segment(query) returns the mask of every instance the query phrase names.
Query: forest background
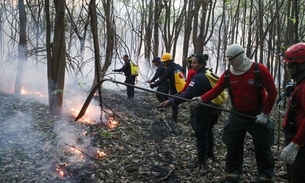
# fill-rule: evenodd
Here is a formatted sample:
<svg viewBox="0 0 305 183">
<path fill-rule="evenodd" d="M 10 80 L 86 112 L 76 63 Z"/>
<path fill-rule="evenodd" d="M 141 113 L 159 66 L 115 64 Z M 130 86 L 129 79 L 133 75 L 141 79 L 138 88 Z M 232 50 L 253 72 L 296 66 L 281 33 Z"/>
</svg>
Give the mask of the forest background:
<svg viewBox="0 0 305 183">
<path fill-rule="evenodd" d="M 119 76 L 108 71 L 122 66 L 122 55 L 126 54 L 140 66 L 140 74 L 138 78 L 138 83 L 144 83 L 152 76 L 154 69 L 151 65 L 152 58 L 166 52 L 170 52 L 176 62 L 185 66 L 185 60 L 190 53 L 208 53 L 211 59 L 208 64 L 219 74 L 227 68 L 224 56 L 224 51 L 229 44 L 238 43 L 246 49 L 246 55 L 255 61 L 264 64 L 270 71 L 280 89 L 281 83 L 285 83 L 287 79 L 282 61 L 282 55 L 287 47 L 304 39 L 304 2 L 299 0 L 276 0 L 272 1 L 260 0 L 228 0 L 224 1 L 206 0 L 187 0 L 182 1 L 166 0 L 127 1 L 121 0 L 116 1 L 108 0 L 64 0 L 45 1 L 35 0 L 1 0 L 0 9 L 0 66 L 0 83 L 3 90 L 12 91 L 16 94 L 20 94 L 23 87 L 36 87 L 47 92 L 50 111 L 55 114 L 60 113 L 63 105 L 64 94 L 68 87 L 81 88 L 88 91 L 100 80 L 108 76 L 115 79 L 122 80 Z"/>
</svg>

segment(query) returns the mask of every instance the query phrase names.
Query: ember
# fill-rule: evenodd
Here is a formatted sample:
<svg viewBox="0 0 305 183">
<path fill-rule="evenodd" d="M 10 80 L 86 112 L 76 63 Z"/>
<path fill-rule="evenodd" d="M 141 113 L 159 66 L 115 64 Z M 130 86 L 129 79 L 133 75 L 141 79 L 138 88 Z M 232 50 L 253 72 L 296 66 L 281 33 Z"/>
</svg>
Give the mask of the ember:
<svg viewBox="0 0 305 183">
<path fill-rule="evenodd" d="M 106 153 L 102 151 L 98 150 L 97 151 L 97 158 L 104 158 L 106 155 Z"/>
<path fill-rule="evenodd" d="M 108 124 L 109 128 L 113 129 L 113 128 L 117 127 L 118 123 L 113 117 L 110 117 L 109 120 Z"/>
<path fill-rule="evenodd" d="M 56 168 L 56 172 L 62 179 L 65 175 L 65 170 L 68 165 L 67 163 L 59 163 Z"/>
<path fill-rule="evenodd" d="M 83 153 L 78 149 L 74 147 L 71 147 L 70 150 L 73 154 L 79 155 L 79 158 L 83 159 L 84 157 Z"/>
</svg>

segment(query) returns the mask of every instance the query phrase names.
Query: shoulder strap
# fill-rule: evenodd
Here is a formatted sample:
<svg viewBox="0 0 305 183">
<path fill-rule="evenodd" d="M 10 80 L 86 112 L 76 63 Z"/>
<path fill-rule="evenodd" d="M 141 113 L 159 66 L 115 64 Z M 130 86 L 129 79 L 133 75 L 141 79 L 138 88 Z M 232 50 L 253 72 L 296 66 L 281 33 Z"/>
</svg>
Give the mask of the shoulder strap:
<svg viewBox="0 0 305 183">
<path fill-rule="evenodd" d="M 256 88 L 258 102 L 258 106 L 262 106 L 262 81 L 260 72 L 259 67 L 259 63 L 255 62 L 254 68 L 255 82 L 257 87 Z"/>
<path fill-rule="evenodd" d="M 230 86 L 230 80 L 229 79 L 230 71 L 228 68 L 225 72 L 224 76 L 225 80 L 225 87 L 227 88 L 231 102 L 232 106 L 234 106 L 234 101 Z"/>
<path fill-rule="evenodd" d="M 293 127 L 293 128 L 295 127 L 296 117 L 296 109 L 297 99 L 296 97 L 298 93 L 298 91 L 295 91 L 291 96 L 291 103 L 288 110 L 287 116 L 286 127 Z"/>
</svg>

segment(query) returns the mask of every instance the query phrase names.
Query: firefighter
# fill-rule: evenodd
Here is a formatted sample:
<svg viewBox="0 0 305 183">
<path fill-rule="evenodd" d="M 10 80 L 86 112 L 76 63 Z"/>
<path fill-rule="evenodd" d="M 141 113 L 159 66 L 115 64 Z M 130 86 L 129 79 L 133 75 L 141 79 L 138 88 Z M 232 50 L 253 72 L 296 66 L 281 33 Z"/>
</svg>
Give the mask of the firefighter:
<svg viewBox="0 0 305 183">
<path fill-rule="evenodd" d="M 305 95 L 304 97 L 305 89 L 305 43 L 297 43 L 288 48 L 285 53 L 284 57 L 284 61 L 287 65 L 287 69 L 290 76 L 294 81 L 296 85 L 290 99 L 283 123 L 283 127 L 285 135 L 285 147 L 281 153 L 280 157 L 287 165 L 288 183 L 305 183 L 305 146 L 304 148 L 305 141 Z"/>
<path fill-rule="evenodd" d="M 132 84 L 130 85 L 135 85 L 135 80 L 136 76 L 131 74 L 131 70 L 130 61 L 131 61 L 128 56 L 129 55 L 124 55 L 122 59 L 123 59 L 125 63 L 124 64 L 122 68 L 118 69 L 114 69 L 113 72 L 124 72 L 125 77 L 126 75 L 125 83 Z M 130 86 L 127 86 L 127 95 L 128 99 L 134 99 L 134 95 L 135 91 L 134 87 Z"/>
<path fill-rule="evenodd" d="M 169 81 L 169 91 L 171 95 L 174 95 L 178 93 L 178 92 L 175 85 L 175 80 L 174 76 L 175 68 L 176 68 L 178 64 L 175 64 L 170 53 L 164 53 L 161 58 L 161 63 L 162 61 L 165 67 L 166 67 L 165 72 L 164 72 L 159 80 L 152 84 L 150 84 L 150 88 L 152 88 L 152 89 L 167 81 Z M 172 121 L 177 122 L 178 122 L 178 106 L 172 106 L 172 118 L 171 116 Z"/>
<path fill-rule="evenodd" d="M 224 131 L 222 139 L 226 146 L 227 151 L 225 164 L 225 183 L 232 183 L 239 182 L 242 171 L 244 148 L 244 140 L 247 131 L 252 136 L 259 179 L 259 183 L 274 183 L 274 168 L 275 164 L 273 154 L 271 150 L 274 140 L 274 123 L 267 118 L 272 109 L 277 95 L 277 91 L 272 76 L 266 67 L 261 64 L 255 63 L 245 56 L 244 48 L 237 44 L 232 44 L 227 49 L 225 54 L 230 66 L 229 70 L 222 74 L 217 84 L 213 89 L 201 96 L 192 99 L 191 105 L 197 105 L 201 102 L 208 102 L 219 95 L 225 88 L 228 88 L 232 104 L 231 110 L 253 116 L 253 118 L 244 117 L 235 113 L 230 113 L 228 120 L 224 127 Z M 258 67 L 259 75 L 262 81 L 256 82 L 255 67 Z"/>
<path fill-rule="evenodd" d="M 217 121 L 220 113 L 220 110 L 201 105 L 191 109 L 192 114 L 191 117 L 191 121 L 192 127 L 195 133 L 197 150 L 197 157 L 198 159 L 193 162 L 190 162 L 188 165 L 189 168 L 194 168 L 198 167 L 205 168 L 206 166 L 206 161 L 210 156 L 213 160 L 213 149 L 214 139 L 212 129 L 214 125 Z M 185 91 L 178 96 L 186 99 L 191 99 L 194 97 L 199 96 L 212 89 L 212 87 L 208 79 L 205 74 L 206 64 L 206 57 L 200 54 L 196 55 L 192 58 L 192 69 L 197 73 L 192 79 Z M 185 101 L 180 99 L 173 98 L 163 103 L 163 107 L 172 106 L 176 106 Z M 209 104 L 214 105 L 211 101 Z"/>
<path fill-rule="evenodd" d="M 156 80 L 161 78 L 161 77 L 165 71 L 165 69 L 164 65 L 161 61 L 160 57 L 155 57 L 152 61 L 152 62 L 157 68 L 157 69 L 153 78 L 147 81 L 147 82 L 151 84 L 152 83 L 156 81 Z M 169 94 L 169 81 L 165 81 L 158 86 L 157 91 L 162 93 Z M 164 95 L 160 94 L 156 94 L 156 96 L 159 102 L 161 103 L 168 99 L 168 97 Z"/>
</svg>

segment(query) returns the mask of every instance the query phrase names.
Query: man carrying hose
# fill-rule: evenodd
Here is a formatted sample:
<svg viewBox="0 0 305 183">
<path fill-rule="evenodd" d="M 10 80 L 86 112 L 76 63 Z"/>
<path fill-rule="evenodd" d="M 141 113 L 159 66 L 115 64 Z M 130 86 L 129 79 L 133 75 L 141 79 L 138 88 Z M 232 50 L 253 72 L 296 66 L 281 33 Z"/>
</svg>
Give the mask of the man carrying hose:
<svg viewBox="0 0 305 183">
<path fill-rule="evenodd" d="M 229 92 L 232 105 L 232 111 L 234 111 L 248 115 L 253 116 L 253 118 L 248 118 L 234 113 L 230 113 L 229 118 L 224 127 L 223 141 L 226 145 L 227 151 L 226 157 L 225 174 L 226 172 L 224 183 L 234 183 L 239 181 L 242 171 L 244 144 L 244 139 L 247 131 L 252 137 L 255 150 L 255 155 L 260 183 L 274 183 L 274 158 L 271 150 L 274 140 L 274 123 L 268 119 L 268 115 L 271 111 L 275 102 L 277 91 L 272 77 L 269 71 L 264 65 L 253 62 L 245 56 L 244 50 L 239 44 L 233 44 L 228 47 L 225 54 L 230 66 L 229 70 L 228 70 L 222 74 L 216 86 L 211 90 L 199 97 L 194 97 L 192 100 L 191 105 L 197 105 L 202 102 L 208 102 L 219 95 L 226 87 Z"/>
</svg>

